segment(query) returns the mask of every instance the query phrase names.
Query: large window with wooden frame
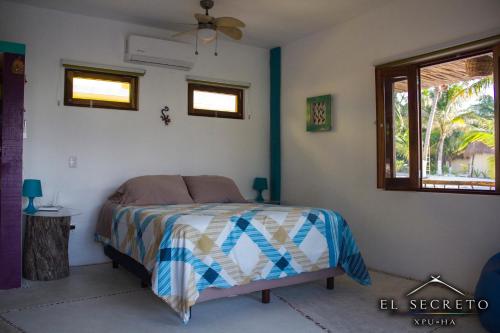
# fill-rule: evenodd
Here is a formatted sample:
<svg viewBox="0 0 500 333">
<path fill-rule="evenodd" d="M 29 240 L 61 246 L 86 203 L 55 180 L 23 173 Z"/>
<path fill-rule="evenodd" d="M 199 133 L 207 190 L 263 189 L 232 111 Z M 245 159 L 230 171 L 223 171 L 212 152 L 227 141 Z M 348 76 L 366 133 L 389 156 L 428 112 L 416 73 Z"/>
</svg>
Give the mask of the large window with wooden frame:
<svg viewBox="0 0 500 333">
<path fill-rule="evenodd" d="M 500 193 L 500 181 L 497 177 L 500 173 L 500 147 L 499 143 L 500 125 L 499 113 L 500 83 L 500 36 L 495 36 L 487 39 L 376 67 L 377 127 L 378 187 L 390 190 L 410 190 L 473 193 Z"/>
<path fill-rule="evenodd" d="M 135 75 L 131 75 L 112 73 L 107 72 L 96 69 L 90 70 L 83 69 L 65 68 L 64 101 L 64 105 L 85 107 L 104 108 L 127 110 L 138 110 L 138 90 L 139 78 Z"/>
<path fill-rule="evenodd" d="M 244 106 L 243 99 L 244 95 L 243 88 L 197 83 L 188 83 L 188 115 L 197 116 L 243 119 L 244 115 L 243 104 Z"/>
</svg>

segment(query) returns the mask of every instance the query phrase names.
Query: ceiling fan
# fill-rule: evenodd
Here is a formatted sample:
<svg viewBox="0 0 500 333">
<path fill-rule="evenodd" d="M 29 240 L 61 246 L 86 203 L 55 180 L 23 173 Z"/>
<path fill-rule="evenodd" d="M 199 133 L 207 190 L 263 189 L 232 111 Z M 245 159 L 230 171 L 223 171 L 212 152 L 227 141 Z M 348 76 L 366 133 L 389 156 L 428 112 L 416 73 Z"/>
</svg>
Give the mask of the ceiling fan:
<svg viewBox="0 0 500 333">
<path fill-rule="evenodd" d="M 193 14 L 197 21 L 196 27 L 196 29 L 190 31 L 177 33 L 171 36 L 174 38 L 178 38 L 185 35 L 196 35 L 196 50 L 195 54 L 198 54 L 198 38 L 204 43 L 207 44 L 216 41 L 215 54 L 217 57 L 217 48 L 218 34 L 219 32 L 235 40 L 241 40 L 243 33 L 240 28 L 245 28 L 245 23 L 238 19 L 233 17 L 221 17 L 217 18 L 210 16 L 208 11 L 214 6 L 214 0 L 200 0 L 200 6 L 205 10 L 205 14 Z"/>
</svg>

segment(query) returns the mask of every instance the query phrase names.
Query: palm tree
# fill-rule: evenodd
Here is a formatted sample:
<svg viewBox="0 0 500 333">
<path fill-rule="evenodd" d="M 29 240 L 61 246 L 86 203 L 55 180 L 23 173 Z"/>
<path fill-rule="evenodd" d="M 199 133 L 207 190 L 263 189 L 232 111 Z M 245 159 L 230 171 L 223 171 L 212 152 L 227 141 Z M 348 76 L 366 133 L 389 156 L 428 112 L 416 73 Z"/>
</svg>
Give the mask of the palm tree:
<svg viewBox="0 0 500 333">
<path fill-rule="evenodd" d="M 436 172 L 440 177 L 443 173 L 443 155 L 445 141 L 452 132 L 463 125 L 462 116 L 465 112 L 461 113 L 460 103 L 460 99 L 456 98 L 460 93 L 461 89 L 460 85 L 450 85 L 452 86 L 447 86 L 442 95 L 442 99 L 438 103 L 439 107 L 439 111 L 436 116 L 437 120 L 437 125 L 440 132 L 440 136 L 437 148 L 437 168 Z"/>
<path fill-rule="evenodd" d="M 442 95 L 443 89 L 446 86 L 439 86 L 432 89 L 426 89 L 423 93 L 424 96 L 431 97 L 431 107 L 429 115 L 425 129 L 425 135 L 423 148 L 422 153 L 422 168 L 423 166 L 422 174 L 423 178 L 427 178 L 427 172 L 428 164 L 430 161 L 430 150 L 431 136 L 434 120 L 436 114 L 438 103 Z"/>
<path fill-rule="evenodd" d="M 478 96 L 486 88 L 490 86 L 493 82 L 492 76 L 488 76 L 481 79 L 469 82 L 450 85 L 442 95 L 441 101 L 438 102 L 438 110 L 442 112 L 437 112 L 438 125 L 441 135 L 438 145 L 437 160 L 437 175 L 443 175 L 443 156 L 445 140 L 453 131 L 460 128 L 462 129 L 468 126 L 467 115 L 470 115 L 471 111 L 470 110 L 461 108 L 461 103 L 465 100 L 473 96 Z"/>
<path fill-rule="evenodd" d="M 409 173 L 409 137 L 408 114 L 408 97 L 407 93 L 396 93 L 393 101 L 394 109 L 394 119 L 393 130 L 395 149 L 396 161 L 396 173 Z"/>
<path fill-rule="evenodd" d="M 494 120 L 481 118 L 477 120 L 476 128 L 470 131 L 464 136 L 458 149 L 458 153 L 465 151 L 469 145 L 476 142 L 480 142 L 492 149 L 495 149 Z M 488 157 L 488 176 L 493 179 L 495 178 L 495 156 Z"/>
</svg>

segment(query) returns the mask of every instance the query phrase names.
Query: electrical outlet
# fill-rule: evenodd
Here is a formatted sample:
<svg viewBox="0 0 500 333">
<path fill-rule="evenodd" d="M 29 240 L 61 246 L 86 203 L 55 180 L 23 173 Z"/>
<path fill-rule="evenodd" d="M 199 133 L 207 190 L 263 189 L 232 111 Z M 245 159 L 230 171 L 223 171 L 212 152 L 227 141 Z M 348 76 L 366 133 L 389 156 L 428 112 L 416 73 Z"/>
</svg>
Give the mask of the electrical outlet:
<svg viewBox="0 0 500 333">
<path fill-rule="evenodd" d="M 77 157 L 75 156 L 70 156 L 68 160 L 68 164 L 69 168 L 77 168 Z"/>
</svg>

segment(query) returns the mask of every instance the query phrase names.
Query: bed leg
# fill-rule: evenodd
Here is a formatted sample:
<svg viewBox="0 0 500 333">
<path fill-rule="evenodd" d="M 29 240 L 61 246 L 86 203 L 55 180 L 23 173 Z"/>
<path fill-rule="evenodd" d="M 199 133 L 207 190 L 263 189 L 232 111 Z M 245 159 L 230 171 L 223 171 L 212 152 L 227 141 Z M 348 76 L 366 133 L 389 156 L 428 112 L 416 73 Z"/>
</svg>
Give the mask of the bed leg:
<svg viewBox="0 0 500 333">
<path fill-rule="evenodd" d="M 118 269 L 119 267 L 119 266 L 118 262 L 113 260 L 112 262 L 112 266 L 114 269 Z"/>
<path fill-rule="evenodd" d="M 334 285 L 335 279 L 334 277 L 329 277 L 328 279 L 327 277 L 327 282 L 326 287 L 327 289 L 332 290 L 334 289 Z"/>
<path fill-rule="evenodd" d="M 266 290 L 262 290 L 262 302 L 263 304 L 267 304 L 270 303 L 270 297 L 271 297 L 270 293 L 270 289 L 264 289 Z"/>
</svg>

